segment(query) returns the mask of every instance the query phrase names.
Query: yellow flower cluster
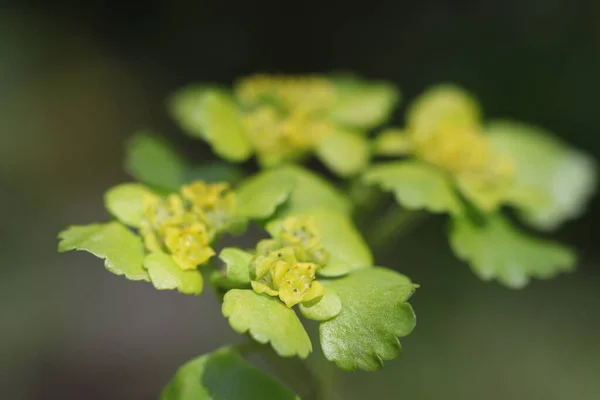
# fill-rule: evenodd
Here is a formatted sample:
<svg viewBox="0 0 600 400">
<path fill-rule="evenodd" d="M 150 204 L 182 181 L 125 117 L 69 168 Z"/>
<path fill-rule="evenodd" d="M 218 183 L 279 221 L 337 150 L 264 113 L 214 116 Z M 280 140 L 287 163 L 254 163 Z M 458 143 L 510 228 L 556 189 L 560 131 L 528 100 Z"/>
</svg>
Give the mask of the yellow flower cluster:
<svg viewBox="0 0 600 400">
<path fill-rule="evenodd" d="M 140 231 L 147 249 L 152 252 L 166 252 L 170 254 L 177 265 L 185 270 L 197 268 L 215 254 L 210 244 L 215 235 L 227 227 L 235 207 L 235 198 L 228 185 L 223 183 L 209 185 L 199 181 L 192 184 L 183 186 L 179 194 L 171 194 L 165 199 L 155 195 L 148 195 L 144 198 L 143 219 L 140 227 Z"/>
<path fill-rule="evenodd" d="M 291 307 L 301 302 L 308 302 L 323 295 L 324 287 L 316 279 L 315 275 L 319 268 L 327 262 L 328 255 L 321 245 L 321 238 L 311 218 L 303 218 L 289 217 L 280 225 L 274 238 L 261 241 L 257 248 L 257 254 L 253 261 L 253 278 L 251 284 L 255 292 L 279 297 L 287 307 Z"/>
<path fill-rule="evenodd" d="M 314 76 L 304 77 L 290 77 L 262 75 L 255 75 L 242 80 L 236 87 L 236 95 L 246 107 L 244 120 L 251 141 L 264 164 L 275 164 L 283 159 L 294 158 L 311 149 L 333 129 L 332 124 L 325 120 L 328 109 L 332 106 L 335 100 L 335 91 L 333 85 L 326 79 Z"/>
</svg>

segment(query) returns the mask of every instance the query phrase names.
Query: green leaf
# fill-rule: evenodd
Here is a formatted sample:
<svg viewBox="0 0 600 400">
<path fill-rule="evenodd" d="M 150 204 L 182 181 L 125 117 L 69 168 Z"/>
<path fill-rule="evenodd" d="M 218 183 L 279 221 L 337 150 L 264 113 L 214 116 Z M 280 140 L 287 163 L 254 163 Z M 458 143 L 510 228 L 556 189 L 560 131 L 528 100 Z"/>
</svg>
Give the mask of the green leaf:
<svg viewBox="0 0 600 400">
<path fill-rule="evenodd" d="M 337 174 L 344 177 L 351 176 L 359 172 L 369 163 L 370 155 L 369 143 L 364 136 L 351 131 L 338 129 L 333 131 L 322 140 L 316 148 L 316 152 L 320 160 L 331 170 Z"/>
<path fill-rule="evenodd" d="M 172 290 L 176 289 L 181 293 L 198 295 L 202 293 L 203 289 L 203 278 L 198 270 L 183 270 L 173 261 L 170 255 L 163 253 L 151 253 L 146 256 L 144 260 L 144 266 L 147 270 L 152 283 L 157 290 Z"/>
<path fill-rule="evenodd" d="M 138 180 L 150 186 L 168 190 L 178 190 L 183 181 L 183 177 L 187 167 L 183 158 L 167 143 L 163 140 L 148 133 L 140 133 L 131 138 L 128 143 L 125 164 L 125 168 L 129 174 Z"/>
<path fill-rule="evenodd" d="M 326 288 L 323 296 L 307 303 L 300 303 L 299 308 L 303 316 L 309 319 L 319 321 L 325 321 L 335 317 L 339 314 L 342 308 L 341 300 L 335 291 L 330 288 Z"/>
<path fill-rule="evenodd" d="M 408 134 L 403 130 L 396 128 L 391 128 L 383 131 L 377 136 L 374 142 L 374 153 L 387 156 L 401 156 L 409 154 L 412 152 L 413 145 L 412 140 Z"/>
<path fill-rule="evenodd" d="M 238 207 L 238 213 L 242 216 L 257 219 L 266 219 L 277 212 L 278 216 L 302 213 L 315 207 L 320 206 L 336 210 L 345 214 L 349 214 L 351 210 L 351 204 L 348 198 L 324 179 L 319 176 L 300 167 L 289 165 L 263 171 L 251 177 L 241 184 L 237 191 Z"/>
<path fill-rule="evenodd" d="M 233 284 L 241 286 L 250 285 L 250 265 L 253 258 L 252 254 L 237 248 L 225 248 L 220 252 L 219 257 L 226 265 L 226 276 L 228 281 Z"/>
<path fill-rule="evenodd" d="M 201 180 L 208 183 L 227 182 L 231 184 L 234 184 L 242 180 L 244 176 L 242 169 L 237 165 L 220 161 L 213 162 L 191 167 L 185 172 L 184 179 L 184 183 L 189 183 L 197 180 Z"/>
<path fill-rule="evenodd" d="M 116 186 L 108 190 L 105 194 L 105 205 L 109 212 L 122 222 L 127 225 L 134 227 L 139 227 L 143 214 L 143 200 L 145 196 L 152 193 L 143 185 L 134 183 L 124 183 Z"/>
<path fill-rule="evenodd" d="M 239 162 L 248 159 L 252 152 L 241 113 L 231 96 L 226 92 L 222 90 L 205 86 L 190 86 L 179 91 L 173 96 L 170 102 L 170 107 L 172 114 L 185 132 L 194 137 L 203 139 L 210 143 L 215 153 L 230 161 Z"/>
<path fill-rule="evenodd" d="M 428 132 L 440 125 L 458 127 L 474 127 L 479 125 L 481 120 L 481 111 L 477 100 L 467 92 L 458 86 L 451 84 L 440 84 L 430 88 L 413 101 L 407 110 L 407 125 L 410 130 L 416 130 L 422 132 Z"/>
<path fill-rule="evenodd" d="M 279 169 L 274 169 L 261 172 L 245 180 L 236 191 L 238 208 L 238 214 L 244 217 L 258 219 L 265 219 L 274 214 L 278 207 L 288 200 L 292 191 L 296 184 L 296 181 L 285 174 Z"/>
<path fill-rule="evenodd" d="M 330 118 L 334 121 L 344 126 L 354 128 L 367 129 L 372 128 L 385 122 L 391 115 L 395 106 L 399 101 L 399 91 L 392 85 L 388 83 L 369 83 L 351 78 L 345 78 L 347 79 L 335 80 L 337 100 L 330 113 Z"/>
<path fill-rule="evenodd" d="M 418 286 L 411 283 L 410 279 L 394 271 L 383 268 L 373 268 L 356 271 L 341 279 L 323 282 L 327 289 L 334 289 L 338 294 L 342 303 L 342 310 L 338 316 L 320 324 L 320 336 L 322 349 L 326 358 L 334 362 L 341 368 L 348 371 L 359 369 L 370 371 L 379 370 L 383 365 L 383 361 L 396 358 L 402 352 L 398 338 L 408 335 L 415 328 L 416 320 L 412 307 L 406 302 Z"/>
<path fill-rule="evenodd" d="M 522 196 L 531 201 L 521 202 L 514 204 L 521 209 L 525 221 L 538 229 L 553 230 L 567 220 L 580 216 L 584 211 L 595 189 L 597 181 L 597 170 L 594 160 L 586 154 L 573 149 L 552 135 L 538 128 L 521 123 L 506 121 L 497 121 L 490 124 L 487 130 L 489 140 L 497 151 L 513 158 L 516 165 L 516 185 L 522 191 L 535 191 L 538 196 Z"/>
<path fill-rule="evenodd" d="M 384 191 L 393 191 L 399 204 L 408 209 L 413 210 L 424 209 L 436 213 L 447 212 L 454 215 L 460 215 L 463 211 L 462 203 L 455 192 L 451 181 L 442 171 L 435 167 L 426 163 L 418 161 L 398 161 L 375 165 L 367 170 L 363 176 L 363 180 L 369 183 L 379 185 Z"/>
<path fill-rule="evenodd" d="M 458 218 L 453 221 L 452 229 L 450 235 L 450 244 L 458 258 L 468 262 L 476 275 L 481 279 L 487 281 L 494 279 L 511 288 L 523 288 L 532 277 L 545 279 L 550 278 L 561 272 L 571 271 L 575 267 L 576 257 L 572 250 L 555 242 L 533 238 L 511 227 L 508 222 L 498 214 L 487 219 L 485 224 L 479 225 L 466 218 Z"/>
<path fill-rule="evenodd" d="M 58 251 L 62 252 L 74 250 L 85 251 L 105 260 L 106 269 L 117 275 L 124 275 L 128 279 L 136 281 L 142 280 L 149 281 L 148 273 L 143 268 L 144 249 L 142 240 L 122 224 L 117 221 L 103 224 L 93 224 L 82 226 L 72 226 L 60 233 Z"/>
<path fill-rule="evenodd" d="M 272 347 L 281 357 L 289 357 L 297 355 L 301 358 L 306 358 L 313 349 L 308 335 L 300 321 L 293 310 L 287 307 L 277 298 L 262 294 L 258 294 L 251 290 L 232 289 L 225 294 L 222 309 L 223 315 L 228 318 L 232 328 L 239 333 L 247 332 L 258 342 L 263 344 L 270 342 Z"/>
<path fill-rule="evenodd" d="M 266 399 L 281 400 L 293 400 L 298 398 L 295 394 L 276 380 L 249 364 L 239 355 L 230 349 L 224 348 L 209 354 L 201 356 L 189 361 L 179 368 L 176 374 L 162 392 L 161 400 L 262 400 Z"/>
<path fill-rule="evenodd" d="M 310 171 L 295 165 L 289 165 L 279 169 L 279 173 L 286 179 L 295 181 L 295 185 L 288 201 L 278 215 L 282 216 L 286 215 L 299 214 L 318 207 L 333 210 L 345 215 L 349 215 L 352 210 L 352 205 L 347 196 L 342 193 L 324 178 Z"/>
</svg>

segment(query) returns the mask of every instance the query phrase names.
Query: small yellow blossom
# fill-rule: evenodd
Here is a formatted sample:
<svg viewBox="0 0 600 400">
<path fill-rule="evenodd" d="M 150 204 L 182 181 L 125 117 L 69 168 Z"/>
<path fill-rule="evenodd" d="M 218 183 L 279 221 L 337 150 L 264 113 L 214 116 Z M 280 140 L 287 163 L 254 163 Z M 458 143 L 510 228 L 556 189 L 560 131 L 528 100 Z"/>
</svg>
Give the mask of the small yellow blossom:
<svg viewBox="0 0 600 400">
<path fill-rule="evenodd" d="M 287 307 L 291 307 L 301 302 L 307 302 L 323 295 L 324 287 L 317 281 L 315 281 L 315 273 L 318 267 L 315 263 L 299 262 L 296 256 L 296 249 L 289 247 L 285 247 L 256 257 L 253 263 L 255 276 L 251 283 L 254 291 L 258 293 L 265 293 L 271 296 L 277 296 L 284 302 Z"/>
<path fill-rule="evenodd" d="M 281 230 L 278 237 L 284 246 L 295 246 L 299 248 L 301 253 L 300 257 L 305 260 L 319 264 L 325 264 L 328 259 L 328 254 L 321 244 L 321 236 L 316 226 L 312 217 L 307 217 L 301 218 L 292 216 L 285 219 L 281 226 Z"/>
<path fill-rule="evenodd" d="M 171 194 L 165 199 L 155 195 L 147 195 L 144 200 L 143 213 L 144 217 L 140 226 L 140 233 L 148 250 L 152 252 L 165 252 L 170 254 L 177 265 L 185 270 L 194 269 L 208 261 L 215 253 L 210 244 L 215 234 L 226 228 L 230 223 L 235 207 L 235 196 L 226 183 L 209 184 L 199 181 L 182 187 L 180 194 Z"/>
<path fill-rule="evenodd" d="M 331 107 L 334 103 L 336 99 L 336 95 L 334 85 L 328 80 L 322 77 L 314 76 L 308 76 L 304 77 L 296 76 L 289 76 L 253 75 L 242 80 L 237 84 L 235 89 L 237 97 L 244 103 L 248 105 L 255 105 L 267 99 L 271 99 L 277 103 L 281 104 L 287 111 L 297 109 L 304 109 L 310 114 L 322 112 Z"/>
</svg>

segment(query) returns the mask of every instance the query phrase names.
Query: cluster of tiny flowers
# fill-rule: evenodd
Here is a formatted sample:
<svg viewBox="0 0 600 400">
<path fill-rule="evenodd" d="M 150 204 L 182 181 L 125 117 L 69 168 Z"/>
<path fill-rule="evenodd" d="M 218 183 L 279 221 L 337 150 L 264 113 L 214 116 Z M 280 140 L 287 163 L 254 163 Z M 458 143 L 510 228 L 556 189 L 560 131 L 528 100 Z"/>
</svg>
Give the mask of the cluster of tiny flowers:
<svg viewBox="0 0 600 400">
<path fill-rule="evenodd" d="M 271 296 L 277 296 L 287 307 L 291 307 L 301 302 L 307 302 L 322 296 L 324 288 L 319 282 L 315 281 L 316 273 L 327 261 L 328 255 L 321 245 L 321 238 L 311 218 L 288 217 L 279 226 L 274 237 L 260 242 L 257 247 L 257 253 L 252 264 L 253 278 L 251 284 L 253 289 L 258 293 L 265 293 Z"/>
<path fill-rule="evenodd" d="M 152 252 L 166 252 L 172 255 L 174 262 L 184 270 L 194 269 L 208 261 L 216 252 L 209 246 L 216 234 L 226 228 L 235 208 L 235 200 L 234 193 L 229 190 L 229 185 L 224 183 L 214 184 L 209 184 L 199 181 L 182 187 L 179 194 L 171 194 L 165 199 L 155 195 L 148 195 L 144 198 L 143 219 L 140 227 L 140 231 L 147 249 Z"/>
<path fill-rule="evenodd" d="M 276 163 L 282 159 L 292 158 L 311 149 L 333 129 L 332 125 L 323 118 L 335 100 L 335 91 L 333 86 L 328 80 L 318 77 L 285 77 L 262 75 L 255 75 L 242 80 L 236 87 L 236 95 L 244 107 L 244 118 L 250 141 L 266 163 Z"/>
</svg>

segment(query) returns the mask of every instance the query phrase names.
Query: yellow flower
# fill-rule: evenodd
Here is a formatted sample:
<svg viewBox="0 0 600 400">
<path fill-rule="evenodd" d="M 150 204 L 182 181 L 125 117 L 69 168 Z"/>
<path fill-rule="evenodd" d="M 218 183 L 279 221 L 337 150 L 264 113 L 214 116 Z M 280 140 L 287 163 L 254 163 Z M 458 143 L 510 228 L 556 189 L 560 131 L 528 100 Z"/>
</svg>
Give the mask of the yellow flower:
<svg viewBox="0 0 600 400">
<path fill-rule="evenodd" d="M 300 257 L 304 260 L 316 263 L 321 265 L 326 263 L 328 259 L 328 254 L 321 244 L 321 236 L 314 223 L 314 219 L 311 217 L 300 218 L 292 216 L 285 219 L 282 224 L 278 237 L 283 246 L 294 246 L 299 247 Z"/>
<path fill-rule="evenodd" d="M 205 224 L 197 223 L 191 226 L 183 228 L 171 227 L 166 228 L 165 233 L 165 245 L 172 255 L 173 260 L 184 270 L 190 269 L 194 269 L 199 265 L 204 264 L 211 257 L 216 254 L 210 246 Z"/>
<path fill-rule="evenodd" d="M 307 302 L 323 295 L 324 287 L 317 281 L 315 281 L 315 273 L 318 267 L 316 264 L 299 262 L 295 254 L 296 250 L 290 246 L 272 251 L 265 255 L 258 255 L 253 262 L 255 276 L 251 283 L 253 290 L 258 293 L 265 293 L 271 296 L 277 296 L 284 302 L 287 307 L 291 307 L 301 302 Z"/>
<path fill-rule="evenodd" d="M 227 227 L 235 210 L 236 204 L 235 194 L 231 191 L 228 183 L 207 184 L 201 181 L 197 181 L 189 185 L 183 186 L 181 192 L 184 199 L 190 202 L 193 210 L 205 223 L 210 230 L 211 237 L 216 232 L 220 231 Z"/>
</svg>

